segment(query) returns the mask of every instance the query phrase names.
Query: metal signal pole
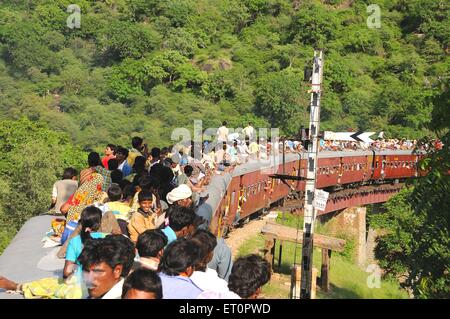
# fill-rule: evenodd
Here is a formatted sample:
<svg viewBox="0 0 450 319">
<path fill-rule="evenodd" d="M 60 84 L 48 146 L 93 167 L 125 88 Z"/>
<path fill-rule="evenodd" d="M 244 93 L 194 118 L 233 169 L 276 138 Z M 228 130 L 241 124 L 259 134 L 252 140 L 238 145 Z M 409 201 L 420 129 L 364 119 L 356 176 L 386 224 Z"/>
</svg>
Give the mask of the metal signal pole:
<svg viewBox="0 0 450 319">
<path fill-rule="evenodd" d="M 314 199 L 316 180 L 316 176 L 318 157 L 319 138 L 320 116 L 320 108 L 321 90 L 323 71 L 323 52 L 315 50 L 314 55 L 312 77 L 311 84 L 312 82 L 310 109 L 309 142 L 307 159 L 307 169 L 305 193 L 304 216 L 302 253 L 300 299 L 311 299 L 313 255 L 313 247 L 314 223 L 316 215 L 316 209 L 314 203 Z"/>
</svg>

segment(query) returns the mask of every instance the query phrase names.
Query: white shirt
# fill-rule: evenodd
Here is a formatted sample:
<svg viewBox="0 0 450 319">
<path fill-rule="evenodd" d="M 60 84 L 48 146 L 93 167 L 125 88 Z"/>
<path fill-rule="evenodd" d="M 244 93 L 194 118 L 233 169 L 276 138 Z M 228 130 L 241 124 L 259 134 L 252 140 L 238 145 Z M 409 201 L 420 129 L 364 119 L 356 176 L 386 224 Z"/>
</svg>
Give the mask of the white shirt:
<svg viewBox="0 0 450 319">
<path fill-rule="evenodd" d="M 226 142 L 228 139 L 229 129 L 224 126 L 220 126 L 217 132 L 217 137 L 218 141 L 221 141 Z"/>
<path fill-rule="evenodd" d="M 121 299 L 122 294 L 122 290 L 124 282 L 124 278 L 121 278 L 120 281 L 115 284 L 101 299 Z"/>
<path fill-rule="evenodd" d="M 251 126 L 249 125 L 243 129 L 243 131 L 246 137 L 247 135 L 251 141 L 253 138 L 254 132 L 254 128 Z"/>
<path fill-rule="evenodd" d="M 228 293 L 229 291 L 228 287 L 228 283 L 223 279 L 219 277 L 216 270 L 208 268 L 206 268 L 206 271 L 194 271 L 190 278 L 195 285 L 201 289 L 205 291 L 206 290 L 212 291 L 220 293 Z"/>
</svg>

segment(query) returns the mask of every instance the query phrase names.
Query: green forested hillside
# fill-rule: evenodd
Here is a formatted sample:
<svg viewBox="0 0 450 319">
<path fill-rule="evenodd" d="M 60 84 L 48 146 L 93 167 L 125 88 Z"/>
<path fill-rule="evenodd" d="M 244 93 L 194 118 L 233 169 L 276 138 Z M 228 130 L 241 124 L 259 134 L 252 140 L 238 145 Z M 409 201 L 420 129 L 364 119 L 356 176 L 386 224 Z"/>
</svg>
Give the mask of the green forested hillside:
<svg viewBox="0 0 450 319">
<path fill-rule="evenodd" d="M 293 133 L 308 122 L 308 86 L 303 80 L 303 67 L 310 64 L 314 46 L 325 51 L 324 93 L 322 103 L 321 128 L 325 130 L 357 129 L 386 132 L 386 136 L 417 138 L 431 133 L 431 118 L 448 129 L 448 104 L 440 98 L 448 84 L 450 26 L 447 1 L 439 0 L 331 0 L 325 1 L 271 0 L 1 0 L 0 8 L 0 251 L 28 216 L 43 212 L 50 202 L 51 186 L 67 165 L 82 166 L 87 149 L 101 150 L 107 142 L 130 146 L 130 136 L 142 135 L 151 147 L 170 144 L 171 128 L 192 127 L 194 119 L 203 119 L 203 128 L 216 127 L 225 119 L 231 127 L 240 127 L 251 119 L 257 127 L 280 127 L 286 135 Z M 376 3 L 381 7 L 381 28 L 367 28 L 367 5 Z M 81 7 L 81 28 L 69 28 L 67 7 L 74 2 Z M 442 104 L 438 111 L 432 109 L 437 102 Z"/>
<path fill-rule="evenodd" d="M 325 90 L 323 99 L 322 128 L 336 130 L 358 129 L 388 132 L 390 136 L 418 137 L 427 133 L 424 127 L 430 121 L 431 111 L 430 97 L 440 92 L 444 81 L 448 80 L 450 27 L 447 2 L 423 0 L 345 1 L 239 0 L 130 0 L 76 1 L 81 9 L 81 28 L 68 28 L 66 21 L 70 14 L 65 11 L 72 0 L 4 0 L 0 6 L 0 110 L 2 117 L 11 118 L 25 117 L 46 122 L 51 129 L 68 133 L 73 142 L 84 148 L 99 148 L 109 141 L 129 145 L 129 137 L 135 133 L 146 137 L 150 144 L 160 145 L 169 143 L 171 127 L 192 127 L 194 119 L 204 119 L 203 127 L 217 127 L 221 120 L 228 119 L 230 127 L 239 127 L 248 119 L 253 119 L 257 126 L 278 126 L 288 133 L 295 132 L 301 124 L 307 124 L 308 87 L 302 82 L 304 65 L 311 59 L 314 46 L 325 49 Z M 381 29 L 367 28 L 367 5 L 377 3 L 381 9 Z"/>
</svg>

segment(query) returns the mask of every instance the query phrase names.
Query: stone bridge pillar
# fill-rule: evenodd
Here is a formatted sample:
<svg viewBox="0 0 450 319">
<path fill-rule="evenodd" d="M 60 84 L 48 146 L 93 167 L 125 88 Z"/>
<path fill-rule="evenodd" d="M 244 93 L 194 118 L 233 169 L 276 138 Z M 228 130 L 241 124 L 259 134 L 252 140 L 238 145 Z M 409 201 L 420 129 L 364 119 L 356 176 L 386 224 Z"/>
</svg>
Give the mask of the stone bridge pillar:
<svg viewBox="0 0 450 319">
<path fill-rule="evenodd" d="M 361 267 L 365 267 L 366 261 L 366 207 L 350 207 L 336 214 L 328 223 L 332 235 L 344 234 L 355 240 L 355 256 L 357 264 Z"/>
</svg>

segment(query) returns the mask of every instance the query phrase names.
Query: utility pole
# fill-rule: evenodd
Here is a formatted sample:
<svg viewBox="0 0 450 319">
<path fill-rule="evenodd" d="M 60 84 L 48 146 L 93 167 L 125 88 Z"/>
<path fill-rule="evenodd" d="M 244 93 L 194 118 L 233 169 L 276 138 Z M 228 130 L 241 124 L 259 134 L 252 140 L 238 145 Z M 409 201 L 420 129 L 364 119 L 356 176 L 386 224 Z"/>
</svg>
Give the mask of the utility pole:
<svg viewBox="0 0 450 319">
<path fill-rule="evenodd" d="M 315 50 L 314 55 L 311 84 L 312 86 L 311 92 L 310 113 L 309 136 L 307 163 L 307 169 L 305 193 L 304 215 L 302 252 L 300 298 L 303 299 L 311 299 L 312 273 L 313 259 L 314 223 L 316 215 L 316 209 L 314 203 L 314 198 L 316 182 L 316 177 L 318 157 L 320 118 L 320 105 L 323 69 L 323 52 L 320 50 Z"/>
</svg>

